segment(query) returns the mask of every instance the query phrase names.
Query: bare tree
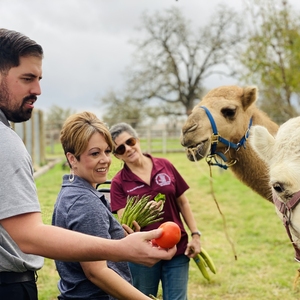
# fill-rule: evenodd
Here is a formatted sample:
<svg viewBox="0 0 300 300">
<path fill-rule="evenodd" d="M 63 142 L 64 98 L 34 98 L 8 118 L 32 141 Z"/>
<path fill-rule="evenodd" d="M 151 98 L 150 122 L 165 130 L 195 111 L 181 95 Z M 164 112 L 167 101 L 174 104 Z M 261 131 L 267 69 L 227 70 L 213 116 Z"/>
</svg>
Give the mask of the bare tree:
<svg viewBox="0 0 300 300">
<path fill-rule="evenodd" d="M 160 107 L 165 115 L 168 114 L 181 115 L 190 113 L 195 104 L 204 92 L 204 80 L 214 74 L 229 76 L 233 75 L 230 69 L 225 67 L 231 64 L 235 55 L 235 51 L 242 40 L 241 21 L 234 10 L 222 5 L 211 19 L 208 25 L 196 31 L 191 29 L 190 22 L 185 19 L 178 8 L 172 8 L 162 13 L 157 13 L 152 16 L 144 14 L 141 28 L 146 34 L 142 40 L 135 41 L 136 49 L 132 66 L 128 71 L 128 87 L 130 95 L 134 98 L 140 100 L 155 100 L 161 103 Z M 171 109 L 169 104 L 177 104 L 175 111 Z M 179 104 L 182 109 L 177 109 Z"/>
</svg>

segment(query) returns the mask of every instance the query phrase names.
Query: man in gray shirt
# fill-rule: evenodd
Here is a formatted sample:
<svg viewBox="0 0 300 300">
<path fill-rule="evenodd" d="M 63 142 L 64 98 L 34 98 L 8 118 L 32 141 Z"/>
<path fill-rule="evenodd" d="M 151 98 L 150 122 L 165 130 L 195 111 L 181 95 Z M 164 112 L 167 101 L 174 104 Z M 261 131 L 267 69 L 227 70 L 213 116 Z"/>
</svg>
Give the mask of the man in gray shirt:
<svg viewBox="0 0 300 300">
<path fill-rule="evenodd" d="M 149 232 L 131 234 L 120 240 L 110 240 L 91 236 L 49 225 L 43 224 L 35 185 L 33 177 L 33 170 L 31 158 L 19 136 L 10 127 L 9 121 L 16 122 L 23 122 L 30 119 L 37 96 L 41 94 L 40 81 L 42 77 L 42 68 L 43 50 L 41 46 L 21 33 L 5 29 L 0 29 L 0 156 L 1 160 L 0 175 L 0 300 L 37 300 L 37 290 L 35 280 L 35 272 L 43 266 L 43 257 L 67 261 L 94 261 L 98 260 L 127 261 L 145 264 L 150 266 L 162 259 L 171 259 L 176 251 L 176 247 L 166 250 L 153 247 L 149 241 L 160 236 L 162 232 L 160 229 Z"/>
</svg>

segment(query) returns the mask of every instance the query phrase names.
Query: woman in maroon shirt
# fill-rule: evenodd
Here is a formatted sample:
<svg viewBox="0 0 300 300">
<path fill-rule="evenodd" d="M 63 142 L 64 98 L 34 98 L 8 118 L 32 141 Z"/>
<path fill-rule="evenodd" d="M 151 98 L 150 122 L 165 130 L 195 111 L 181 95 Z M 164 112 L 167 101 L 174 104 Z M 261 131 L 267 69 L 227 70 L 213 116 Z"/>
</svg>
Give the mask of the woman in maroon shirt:
<svg viewBox="0 0 300 300">
<path fill-rule="evenodd" d="M 112 180 L 111 189 L 111 203 L 112 211 L 117 213 L 120 219 L 124 210 L 128 196 L 135 196 L 150 195 L 149 202 L 159 193 L 164 194 L 166 198 L 163 208 L 164 212 L 162 221 L 151 224 L 141 229 L 143 231 L 147 231 L 159 227 L 160 224 L 170 220 L 177 223 L 181 230 L 181 239 L 177 245 L 177 252 L 171 261 L 161 261 L 152 267 L 147 267 L 137 264 L 129 263 L 133 278 L 134 286 L 147 295 L 157 295 L 159 283 L 161 280 L 164 300 L 187 300 L 187 294 L 188 275 L 189 267 L 189 260 L 201 251 L 200 241 L 200 233 L 197 228 L 196 222 L 190 207 L 189 202 L 184 193 L 189 187 L 177 170 L 167 159 L 151 157 L 151 155 L 142 153 L 137 133 L 131 126 L 126 123 L 120 123 L 111 127 L 110 132 L 115 145 L 114 155 L 124 162 L 124 166 L 116 175 Z M 188 242 L 188 236 L 183 225 L 181 215 L 191 233 L 192 237 Z"/>
</svg>

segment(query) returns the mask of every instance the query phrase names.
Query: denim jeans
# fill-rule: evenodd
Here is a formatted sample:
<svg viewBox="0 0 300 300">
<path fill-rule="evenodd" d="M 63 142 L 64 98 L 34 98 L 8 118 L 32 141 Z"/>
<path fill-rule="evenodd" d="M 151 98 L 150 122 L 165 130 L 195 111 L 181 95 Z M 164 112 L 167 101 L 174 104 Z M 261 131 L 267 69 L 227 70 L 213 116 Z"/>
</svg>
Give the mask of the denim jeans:
<svg viewBox="0 0 300 300">
<path fill-rule="evenodd" d="M 187 287 L 188 283 L 189 263 L 190 259 L 186 256 L 182 254 L 174 257 L 170 260 L 161 261 L 156 264 L 152 267 L 147 267 L 139 264 L 129 263 L 129 266 L 132 274 L 133 280 L 133 285 L 143 293 L 147 295 L 151 294 L 157 297 L 158 288 L 160 280 L 162 284 L 163 296 L 163 300 L 187 300 Z"/>
</svg>

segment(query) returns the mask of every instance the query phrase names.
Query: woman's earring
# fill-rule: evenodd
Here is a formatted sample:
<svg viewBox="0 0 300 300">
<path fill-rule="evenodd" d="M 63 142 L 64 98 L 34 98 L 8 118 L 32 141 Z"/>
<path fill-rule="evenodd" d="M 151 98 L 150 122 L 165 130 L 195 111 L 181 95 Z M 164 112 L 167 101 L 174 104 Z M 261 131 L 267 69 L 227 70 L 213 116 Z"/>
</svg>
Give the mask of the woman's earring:
<svg viewBox="0 0 300 300">
<path fill-rule="evenodd" d="M 69 177 L 69 182 L 73 182 L 74 180 L 74 176 L 75 178 L 74 173 L 74 172 L 71 168 L 71 173 Z"/>
</svg>

